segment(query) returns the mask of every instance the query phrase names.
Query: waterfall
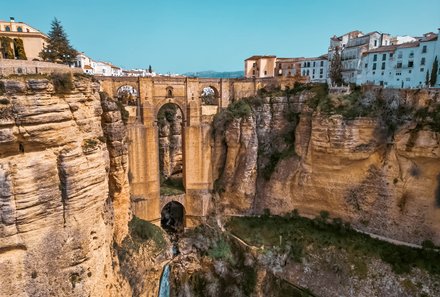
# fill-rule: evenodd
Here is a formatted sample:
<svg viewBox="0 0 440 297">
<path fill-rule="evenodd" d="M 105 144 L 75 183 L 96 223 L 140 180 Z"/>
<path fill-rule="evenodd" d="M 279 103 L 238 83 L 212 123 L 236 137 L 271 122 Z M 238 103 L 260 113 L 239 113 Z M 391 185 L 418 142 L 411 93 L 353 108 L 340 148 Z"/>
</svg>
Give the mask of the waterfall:
<svg viewBox="0 0 440 297">
<path fill-rule="evenodd" d="M 167 264 L 164 268 L 161 278 L 160 282 L 159 295 L 157 296 L 162 297 L 169 297 L 170 295 L 170 286 L 169 282 L 170 266 Z"/>
</svg>

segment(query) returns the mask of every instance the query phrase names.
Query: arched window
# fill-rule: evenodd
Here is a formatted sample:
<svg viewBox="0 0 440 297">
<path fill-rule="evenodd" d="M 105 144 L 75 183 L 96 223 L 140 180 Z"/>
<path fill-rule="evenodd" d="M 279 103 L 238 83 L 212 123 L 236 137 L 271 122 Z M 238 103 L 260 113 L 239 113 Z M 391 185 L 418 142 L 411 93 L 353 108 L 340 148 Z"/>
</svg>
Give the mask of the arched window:
<svg viewBox="0 0 440 297">
<path fill-rule="evenodd" d="M 17 32 L 23 32 L 23 31 L 22 27 L 18 27 L 17 30 Z"/>
<path fill-rule="evenodd" d="M 5 31 L 10 32 L 11 31 L 10 26 L 6 26 L 5 29 Z"/>
<path fill-rule="evenodd" d="M 172 98 L 173 96 L 173 88 L 171 87 L 167 87 L 166 90 L 166 97 L 168 98 Z"/>
</svg>

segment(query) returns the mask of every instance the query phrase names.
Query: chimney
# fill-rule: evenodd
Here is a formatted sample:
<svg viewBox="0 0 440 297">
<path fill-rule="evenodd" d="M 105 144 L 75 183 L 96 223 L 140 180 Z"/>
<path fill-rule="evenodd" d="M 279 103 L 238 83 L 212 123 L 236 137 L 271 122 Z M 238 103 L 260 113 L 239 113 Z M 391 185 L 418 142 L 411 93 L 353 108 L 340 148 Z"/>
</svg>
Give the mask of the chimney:
<svg viewBox="0 0 440 297">
<path fill-rule="evenodd" d="M 15 22 L 15 18 L 14 17 L 10 17 L 10 21 L 11 23 Z"/>
</svg>

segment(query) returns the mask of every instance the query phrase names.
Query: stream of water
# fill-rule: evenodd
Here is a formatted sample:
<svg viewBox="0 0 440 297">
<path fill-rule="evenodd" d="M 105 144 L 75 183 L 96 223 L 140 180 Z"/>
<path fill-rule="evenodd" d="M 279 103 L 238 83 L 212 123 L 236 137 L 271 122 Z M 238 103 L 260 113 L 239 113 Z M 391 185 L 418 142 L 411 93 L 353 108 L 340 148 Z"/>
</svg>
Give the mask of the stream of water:
<svg viewBox="0 0 440 297">
<path fill-rule="evenodd" d="M 170 266 L 167 264 L 164 268 L 161 278 L 160 283 L 160 285 L 158 297 L 169 297 L 170 295 L 170 287 L 169 280 L 170 270 Z"/>
</svg>

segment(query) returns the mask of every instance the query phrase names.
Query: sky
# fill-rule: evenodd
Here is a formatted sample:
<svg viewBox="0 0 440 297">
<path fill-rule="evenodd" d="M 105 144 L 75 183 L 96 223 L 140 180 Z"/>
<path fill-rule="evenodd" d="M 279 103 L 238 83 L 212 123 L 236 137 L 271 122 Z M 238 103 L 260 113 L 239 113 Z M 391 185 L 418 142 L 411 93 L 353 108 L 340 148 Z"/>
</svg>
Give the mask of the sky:
<svg viewBox="0 0 440 297">
<path fill-rule="evenodd" d="M 398 35 L 408 35 L 417 36 L 432 31 L 437 33 L 440 26 L 440 0 L 301 0 L 224 0 L 220 1 L 204 0 L 122 0 L 77 0 L 73 1 L 55 0 L 22 0 L 18 1 L 2 1 L 0 9 L 0 19 L 8 20 L 11 15 L 18 21 L 24 22 L 46 33 L 50 30 L 50 23 L 55 17 L 60 20 L 73 46 L 79 51 L 83 52 L 95 60 L 106 61 L 125 68 L 147 68 L 150 64 L 155 71 L 162 73 L 179 73 L 208 70 L 223 71 L 243 70 L 243 60 L 255 54 L 262 55 L 271 54 L 280 57 L 313 57 L 326 53 L 331 35 L 340 35 L 353 30 L 360 30 L 364 32 L 378 31 Z"/>
</svg>

